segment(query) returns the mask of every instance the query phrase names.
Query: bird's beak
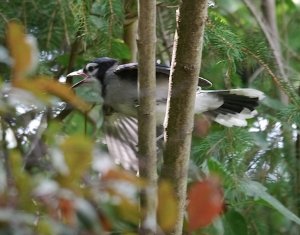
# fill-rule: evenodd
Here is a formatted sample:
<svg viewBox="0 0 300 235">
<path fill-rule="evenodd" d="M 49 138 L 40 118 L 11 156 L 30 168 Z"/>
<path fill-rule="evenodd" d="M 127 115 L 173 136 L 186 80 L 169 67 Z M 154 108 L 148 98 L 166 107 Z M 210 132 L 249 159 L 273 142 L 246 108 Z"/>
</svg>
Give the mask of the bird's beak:
<svg viewBox="0 0 300 235">
<path fill-rule="evenodd" d="M 81 70 L 74 71 L 66 75 L 67 78 L 75 76 L 81 76 L 85 78 L 88 76 L 83 72 L 83 69 L 79 69 Z"/>
<path fill-rule="evenodd" d="M 74 88 L 85 82 L 85 80 L 88 78 L 87 73 L 86 75 L 83 71 L 83 69 L 79 69 L 81 70 L 74 71 L 66 75 L 66 77 L 67 79 L 74 76 L 80 76 L 84 78 L 80 81 L 76 83 L 71 87 Z"/>
</svg>

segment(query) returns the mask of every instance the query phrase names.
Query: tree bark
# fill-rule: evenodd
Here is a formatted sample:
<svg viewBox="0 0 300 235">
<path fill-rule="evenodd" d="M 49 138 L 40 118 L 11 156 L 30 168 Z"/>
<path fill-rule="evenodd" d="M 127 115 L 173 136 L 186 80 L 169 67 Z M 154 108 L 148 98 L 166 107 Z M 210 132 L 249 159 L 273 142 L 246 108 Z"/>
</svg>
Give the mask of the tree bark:
<svg viewBox="0 0 300 235">
<path fill-rule="evenodd" d="M 138 69 L 139 91 L 138 129 L 139 145 L 139 174 L 146 179 L 148 183 L 146 189 L 142 191 L 141 198 L 141 207 L 142 217 L 140 234 L 156 234 L 156 227 L 157 187 L 157 168 L 156 164 L 157 160 L 156 153 L 156 96 L 155 98 L 156 90 L 155 54 L 156 50 L 156 1 L 143 0 L 139 0 L 139 11 L 138 34 L 138 38 L 137 42 L 138 48 L 138 60 L 139 64 Z"/>
<path fill-rule="evenodd" d="M 170 73 L 169 94 L 167 108 L 167 113 L 165 123 L 165 137 L 166 145 L 165 147 L 164 162 L 162 170 L 162 176 L 170 180 L 173 184 L 175 189 L 178 202 L 177 221 L 173 234 L 182 234 L 183 221 L 186 202 L 187 175 L 193 125 L 195 98 L 198 82 L 202 53 L 203 36 L 205 24 L 207 17 L 207 9 L 208 5 L 207 0 L 182 0 L 179 8 L 179 12 L 177 22 L 177 31 L 175 35 L 171 74 Z"/>
</svg>

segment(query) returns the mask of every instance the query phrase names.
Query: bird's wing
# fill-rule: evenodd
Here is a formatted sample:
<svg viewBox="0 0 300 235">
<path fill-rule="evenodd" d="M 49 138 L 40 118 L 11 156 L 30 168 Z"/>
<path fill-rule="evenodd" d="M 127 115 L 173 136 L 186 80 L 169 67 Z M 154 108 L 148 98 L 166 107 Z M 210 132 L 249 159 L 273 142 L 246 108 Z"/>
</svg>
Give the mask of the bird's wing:
<svg viewBox="0 0 300 235">
<path fill-rule="evenodd" d="M 136 63 L 127 63 L 129 64 L 118 65 L 115 70 L 114 73 L 122 77 L 132 78 L 132 77 L 136 78 L 137 76 L 138 64 Z M 165 65 L 157 64 L 156 65 L 156 72 L 157 74 L 166 75 L 165 78 L 168 79 L 169 77 L 170 71 L 170 67 Z M 209 87 L 213 84 L 211 82 L 201 77 L 199 77 L 199 86 L 204 87 Z"/>
<path fill-rule="evenodd" d="M 138 161 L 137 157 L 138 147 L 137 149 L 138 141 L 138 124 L 136 118 L 127 116 L 120 113 L 113 113 L 109 115 L 105 115 L 104 127 L 105 137 L 106 142 L 108 150 L 110 154 L 113 158 L 116 163 L 119 164 L 126 169 L 137 171 L 138 169 Z"/>
</svg>

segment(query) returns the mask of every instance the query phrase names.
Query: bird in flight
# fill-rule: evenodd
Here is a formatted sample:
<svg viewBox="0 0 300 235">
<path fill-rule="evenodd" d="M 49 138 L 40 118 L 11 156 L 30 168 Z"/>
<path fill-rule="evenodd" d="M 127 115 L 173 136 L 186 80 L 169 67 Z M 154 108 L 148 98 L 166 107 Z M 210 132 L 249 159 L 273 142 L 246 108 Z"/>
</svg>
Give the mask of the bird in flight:
<svg viewBox="0 0 300 235">
<path fill-rule="evenodd" d="M 104 129 L 108 151 L 117 163 L 121 164 L 124 168 L 137 170 L 138 166 L 137 159 L 137 145 L 138 141 L 137 132 L 138 94 L 138 63 L 120 64 L 116 59 L 105 57 L 101 57 L 93 60 L 85 65 L 83 69 L 72 72 L 67 75 L 67 78 L 75 76 L 80 76 L 84 78 L 72 87 L 76 87 L 82 84 L 96 79 L 100 82 L 103 100 L 104 122 Z M 199 88 L 196 94 L 194 114 L 201 114 L 214 121 L 222 125 L 229 127 L 237 126 L 242 127 L 247 125 L 247 119 L 254 117 L 257 113 L 256 108 L 264 97 L 263 92 L 252 88 L 221 90 L 202 90 L 201 87 L 207 87 L 211 86 L 211 82 L 203 78 L 199 77 Z M 164 65 L 156 64 L 156 118 L 158 127 L 163 125 L 166 110 L 169 82 L 170 67 Z"/>
</svg>

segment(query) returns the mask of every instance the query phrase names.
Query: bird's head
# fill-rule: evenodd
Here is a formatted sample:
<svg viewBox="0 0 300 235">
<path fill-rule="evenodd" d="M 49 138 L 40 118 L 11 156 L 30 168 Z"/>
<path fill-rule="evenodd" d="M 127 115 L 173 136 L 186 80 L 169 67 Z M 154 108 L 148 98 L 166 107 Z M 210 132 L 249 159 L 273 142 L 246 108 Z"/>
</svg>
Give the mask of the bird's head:
<svg viewBox="0 0 300 235">
<path fill-rule="evenodd" d="M 118 61 L 114 59 L 107 57 L 102 57 L 94 60 L 86 64 L 83 69 L 78 70 L 70 73 L 66 76 L 67 78 L 75 76 L 79 76 L 83 77 L 83 80 L 82 80 L 73 86 L 78 86 L 84 82 L 88 82 L 89 80 L 90 79 L 95 78 L 99 80 L 100 82 L 102 81 L 107 70 L 117 63 Z"/>
</svg>

